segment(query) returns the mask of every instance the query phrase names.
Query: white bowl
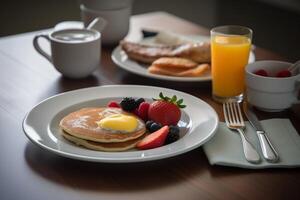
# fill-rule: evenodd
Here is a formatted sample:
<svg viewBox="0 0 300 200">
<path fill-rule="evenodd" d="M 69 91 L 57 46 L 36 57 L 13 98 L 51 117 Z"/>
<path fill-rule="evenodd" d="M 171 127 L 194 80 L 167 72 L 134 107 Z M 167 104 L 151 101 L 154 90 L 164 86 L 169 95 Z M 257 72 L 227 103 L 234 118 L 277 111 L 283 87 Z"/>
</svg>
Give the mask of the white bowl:
<svg viewBox="0 0 300 200">
<path fill-rule="evenodd" d="M 300 86 L 300 74 L 294 75 L 290 77 L 283 78 L 271 77 L 266 77 L 254 74 L 254 72 L 260 69 L 266 70 L 269 74 L 274 76 L 279 71 L 287 68 L 293 64 L 291 63 L 279 61 L 265 60 L 267 61 L 259 61 L 246 65 L 246 87 L 247 98 L 248 102 L 258 108 L 258 109 L 270 112 L 274 112 L 281 111 L 290 107 L 295 103 L 300 102 L 297 98 Z"/>
</svg>

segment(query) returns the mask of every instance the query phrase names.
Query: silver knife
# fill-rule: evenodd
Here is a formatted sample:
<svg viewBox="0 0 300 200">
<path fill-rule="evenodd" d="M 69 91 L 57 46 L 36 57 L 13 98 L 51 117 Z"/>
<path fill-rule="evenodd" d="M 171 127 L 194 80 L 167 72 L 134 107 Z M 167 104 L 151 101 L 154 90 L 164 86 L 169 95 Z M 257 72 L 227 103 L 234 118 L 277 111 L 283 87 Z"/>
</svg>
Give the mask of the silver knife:
<svg viewBox="0 0 300 200">
<path fill-rule="evenodd" d="M 276 151 L 269 140 L 267 135 L 263 129 L 260 122 L 256 116 L 253 110 L 249 104 L 245 101 L 244 101 L 243 105 L 243 109 L 246 116 L 256 132 L 259 139 L 260 145 L 262 150 L 263 156 L 268 162 L 277 162 L 279 159 L 278 153 Z"/>
</svg>

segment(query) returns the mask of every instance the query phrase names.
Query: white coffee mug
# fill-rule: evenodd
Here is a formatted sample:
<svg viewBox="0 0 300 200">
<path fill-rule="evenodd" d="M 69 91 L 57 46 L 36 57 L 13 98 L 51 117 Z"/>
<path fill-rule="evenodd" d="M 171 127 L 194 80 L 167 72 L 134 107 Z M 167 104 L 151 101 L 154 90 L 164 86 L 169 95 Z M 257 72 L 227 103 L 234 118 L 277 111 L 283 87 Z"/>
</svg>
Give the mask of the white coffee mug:
<svg viewBox="0 0 300 200">
<path fill-rule="evenodd" d="M 101 44 L 100 40 L 101 36 L 99 32 L 94 30 L 82 29 L 67 29 L 55 31 L 49 34 L 41 34 L 34 37 L 33 42 L 34 47 L 37 51 L 39 53 L 52 63 L 56 69 L 66 77 L 73 78 L 83 78 L 89 75 L 99 66 L 101 54 Z M 43 38 L 47 39 L 50 43 L 51 49 L 51 55 L 45 52 L 40 46 L 38 42 L 38 38 Z"/>
<path fill-rule="evenodd" d="M 86 8 L 84 5 L 80 5 L 81 13 L 81 18 L 86 28 L 89 25 L 92 20 L 98 17 L 105 19 L 107 23 L 106 27 L 102 30 L 97 31 L 101 32 L 102 38 L 101 37 L 102 44 L 107 45 L 111 45 L 116 44 L 125 37 L 128 33 L 129 29 L 129 25 L 131 13 L 131 6 L 110 10 L 94 10 Z"/>
<path fill-rule="evenodd" d="M 283 78 L 274 77 L 276 73 L 287 68 L 292 65 L 292 63 L 277 61 L 273 61 L 269 60 L 267 61 L 257 61 L 246 66 L 246 94 L 248 102 L 258 108 L 258 109 L 270 112 L 274 112 L 281 111 L 290 107 L 295 103 L 299 103 L 298 96 L 299 91 L 300 87 L 300 73 L 298 72 L 292 76 Z M 255 72 L 261 69 L 265 70 L 273 77 L 268 77 L 257 75 L 256 76 Z"/>
</svg>

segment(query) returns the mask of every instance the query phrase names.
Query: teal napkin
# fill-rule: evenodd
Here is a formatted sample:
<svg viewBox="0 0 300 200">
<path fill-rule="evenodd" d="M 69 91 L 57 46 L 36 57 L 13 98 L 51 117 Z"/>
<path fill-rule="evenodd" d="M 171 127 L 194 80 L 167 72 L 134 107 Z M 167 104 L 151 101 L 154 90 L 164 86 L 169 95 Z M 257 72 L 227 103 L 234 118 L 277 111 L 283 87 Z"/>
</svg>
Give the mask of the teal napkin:
<svg viewBox="0 0 300 200">
<path fill-rule="evenodd" d="M 252 164 L 246 161 L 243 153 L 241 140 L 240 135 L 236 132 L 228 129 L 225 123 L 220 122 L 219 127 L 214 137 L 208 142 L 203 146 L 205 152 L 211 165 L 219 165 L 236 167 L 245 168 L 257 169 L 262 168 L 277 168 L 281 167 L 285 168 L 300 167 L 300 137 L 299 135 L 291 123 L 289 119 L 270 119 L 261 121 L 262 125 L 266 132 L 271 142 L 278 153 L 280 158 L 279 162 L 275 163 L 269 163 L 264 160 L 259 143 L 258 138 L 255 132 L 249 122 L 246 122 L 246 127 L 245 134 L 256 148 L 261 157 L 261 163 L 257 164 Z"/>
</svg>

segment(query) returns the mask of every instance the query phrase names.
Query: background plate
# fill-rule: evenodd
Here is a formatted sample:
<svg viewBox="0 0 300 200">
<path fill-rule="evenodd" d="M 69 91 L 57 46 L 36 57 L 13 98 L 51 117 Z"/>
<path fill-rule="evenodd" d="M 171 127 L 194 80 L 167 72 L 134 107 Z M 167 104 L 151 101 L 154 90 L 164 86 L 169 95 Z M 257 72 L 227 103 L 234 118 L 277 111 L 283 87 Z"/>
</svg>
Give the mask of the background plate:
<svg viewBox="0 0 300 200">
<path fill-rule="evenodd" d="M 198 82 L 209 81 L 211 80 L 211 76 L 210 71 L 200 77 L 177 77 L 171 76 L 159 75 L 148 73 L 147 68 L 149 65 L 139 63 L 133 60 L 129 59 L 126 53 L 122 50 L 120 46 L 117 46 L 112 53 L 112 59 L 115 64 L 121 68 L 132 73 L 145 77 L 157 79 L 170 81 L 187 82 Z M 191 35 L 189 36 L 184 36 L 184 39 L 196 42 L 210 41 L 210 37 L 206 36 Z M 149 37 L 151 38 L 146 38 L 139 42 L 143 43 L 142 44 L 154 45 L 158 44 L 155 41 L 154 37 Z M 249 57 L 249 63 L 254 62 L 255 60 L 255 56 L 253 52 L 254 51 L 251 51 Z"/>
</svg>

